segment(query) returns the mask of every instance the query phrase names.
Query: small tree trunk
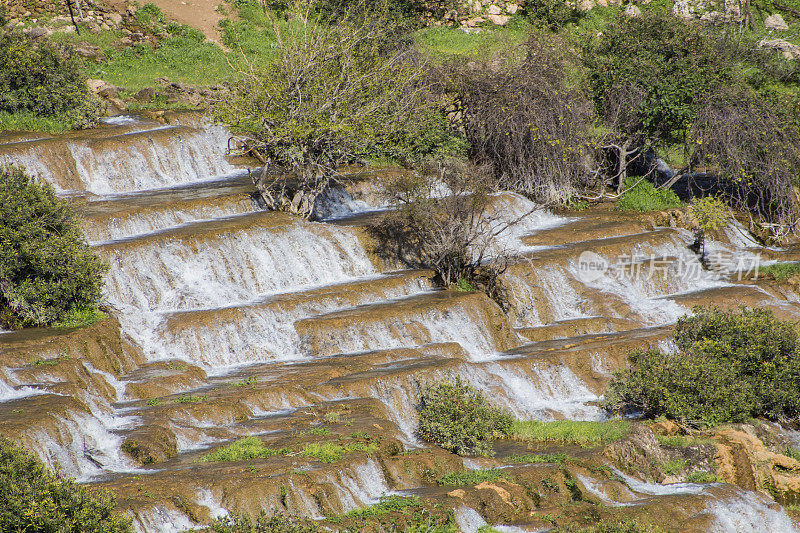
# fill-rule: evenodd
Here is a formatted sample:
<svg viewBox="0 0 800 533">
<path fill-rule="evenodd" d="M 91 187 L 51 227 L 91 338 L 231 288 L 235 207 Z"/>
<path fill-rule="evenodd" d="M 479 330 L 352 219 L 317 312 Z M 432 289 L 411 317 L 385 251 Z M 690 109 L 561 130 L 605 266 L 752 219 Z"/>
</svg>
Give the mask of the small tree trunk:
<svg viewBox="0 0 800 533">
<path fill-rule="evenodd" d="M 73 0 L 66 0 L 70 15 L 71 20 L 74 27 L 75 27 L 76 31 L 77 34 L 80 35 L 80 30 L 75 18 L 73 10 L 72 3 Z"/>
<path fill-rule="evenodd" d="M 619 149 L 618 172 L 619 181 L 618 183 L 617 194 L 621 194 L 623 190 L 625 180 L 627 176 L 627 158 L 630 153 L 628 149 L 630 145 L 630 140 L 626 140 Z"/>
</svg>

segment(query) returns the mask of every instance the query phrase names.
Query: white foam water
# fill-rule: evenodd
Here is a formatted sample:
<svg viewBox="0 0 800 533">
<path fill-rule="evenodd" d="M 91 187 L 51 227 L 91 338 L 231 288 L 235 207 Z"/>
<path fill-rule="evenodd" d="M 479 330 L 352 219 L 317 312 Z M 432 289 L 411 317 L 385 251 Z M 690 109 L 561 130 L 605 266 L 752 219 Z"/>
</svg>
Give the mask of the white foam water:
<svg viewBox="0 0 800 533">
<path fill-rule="evenodd" d="M 460 531 L 464 533 L 475 533 L 482 527 L 487 525 L 487 523 L 479 513 L 473 509 L 462 505 L 453 510 L 456 523 Z"/>
<path fill-rule="evenodd" d="M 551 365 L 534 363 L 524 370 L 517 367 L 495 363 L 488 364 L 483 371 L 468 370 L 468 379 L 502 403 L 520 419 L 553 420 L 556 414 L 570 420 L 598 420 L 602 418 L 602 410 L 588 403 L 598 401 L 599 397 L 588 389 L 582 380 L 565 365 Z"/>
<path fill-rule="evenodd" d="M 483 360 L 493 357 L 498 351 L 494 343 L 484 316 L 463 305 L 456 305 L 446 309 L 425 309 L 420 312 L 387 317 L 380 321 L 371 321 L 365 324 L 359 321 L 343 324 L 335 329 L 324 331 L 324 346 L 315 345 L 313 351 L 315 355 L 334 355 L 338 353 L 353 353 L 405 347 L 418 347 L 426 344 L 450 342 L 458 342 L 472 360 Z M 307 353 L 311 354 L 311 348 L 305 348 Z M 311 339 L 306 338 L 304 344 Z"/>
<path fill-rule="evenodd" d="M 715 518 L 711 531 L 715 533 L 797 533 L 800 529 L 797 524 L 793 522 L 784 509 L 759 493 L 741 491 L 736 496 L 718 500 L 709 506 L 708 510 Z"/>
<path fill-rule="evenodd" d="M 195 524 L 184 514 L 174 510 L 161 506 L 155 506 L 132 514 L 132 525 L 137 533 L 180 533 L 196 528 Z"/>
<path fill-rule="evenodd" d="M 34 451 L 50 468 L 60 471 L 63 475 L 75 477 L 80 481 L 86 481 L 106 472 L 135 472 L 139 471 L 129 458 L 121 451 L 122 438 L 112 432 L 97 418 L 88 414 L 69 411 L 66 418 L 61 418 L 55 421 L 54 434 L 44 428 L 31 428 L 25 432 L 29 450 Z"/>
<path fill-rule="evenodd" d="M 210 516 L 213 519 L 227 517 L 229 514 L 228 510 L 223 507 L 219 499 L 217 499 L 211 490 L 207 488 L 203 488 L 198 491 L 196 501 L 198 505 L 203 506 L 207 508 Z"/>
<path fill-rule="evenodd" d="M 336 490 L 344 512 L 375 504 L 379 501 L 380 497 L 391 493 L 382 470 L 374 459 L 370 458 L 362 463 L 353 463 L 349 468 L 339 471 L 335 478 L 331 476 L 328 480 Z"/>
<path fill-rule="evenodd" d="M 168 353 L 175 358 L 200 362 L 214 367 L 213 373 L 219 373 L 223 367 L 257 361 L 298 359 L 308 356 L 301 350 L 301 340 L 294 326 L 295 321 L 340 308 L 340 297 L 336 293 L 283 304 L 280 297 L 258 304 L 229 308 L 216 313 L 202 313 L 196 319 L 182 318 L 180 314 L 174 316 L 175 325 L 167 324 L 161 329 L 160 337 Z M 364 290 L 349 294 L 347 303 L 357 305 L 389 300 L 414 295 L 430 289 L 428 280 L 408 277 L 406 283 L 384 287 L 378 283 L 376 290 Z"/>
</svg>

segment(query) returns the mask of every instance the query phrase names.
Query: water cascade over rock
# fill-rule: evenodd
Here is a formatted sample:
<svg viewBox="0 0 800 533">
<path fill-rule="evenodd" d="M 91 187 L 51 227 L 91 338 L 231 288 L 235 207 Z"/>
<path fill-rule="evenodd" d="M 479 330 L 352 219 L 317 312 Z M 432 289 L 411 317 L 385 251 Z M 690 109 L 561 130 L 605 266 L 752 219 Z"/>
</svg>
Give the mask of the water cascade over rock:
<svg viewBox="0 0 800 533">
<path fill-rule="evenodd" d="M 435 290 L 430 272 L 405 270 L 374 257 L 359 215 L 383 208 L 355 181 L 325 196 L 315 223 L 257 208 L 248 174 L 224 158 L 228 132 L 192 119 L 167 127 L 135 119 L 55 138 L 0 143 L 0 161 L 24 165 L 73 199 L 94 249 L 109 263 L 104 299 L 111 318 L 81 330 L 35 330 L 0 333 L 0 420 L 8 437 L 24 442 L 52 467 L 84 481 L 113 489 L 139 531 L 181 531 L 227 513 L 278 508 L 318 519 L 372 504 L 385 493 L 418 490 L 426 484 L 422 471 L 402 449 L 418 447 L 414 407 L 422 383 L 458 374 L 522 419 L 598 420 L 604 416 L 597 404 L 613 371 L 622 367 L 631 348 L 664 343 L 675 320 L 697 303 L 767 305 L 783 316 L 799 316 L 800 308 L 772 286 L 736 283 L 707 270 L 687 248 L 693 237 L 681 229 L 653 228 L 644 217 L 628 216 L 601 208 L 562 217 L 512 193 L 495 195 L 494 211 L 520 223 L 498 237 L 495 252 L 514 255 L 502 278 L 511 295 L 507 314 L 483 293 Z M 610 482 L 585 472 L 579 480 L 584 492 L 612 507 L 645 498 L 723 531 L 755 531 L 753 524 L 768 524 L 773 532 L 793 527 L 784 511 L 764 498 L 728 485 L 664 487 L 626 478 L 614 495 L 602 487 Z M 378 458 L 362 451 L 332 465 L 296 454 L 272 457 L 269 469 L 254 464 L 197 462 L 208 449 L 256 434 L 279 446 L 315 429 L 321 421 L 346 435 L 370 433 L 376 449 L 398 448 Z M 455 509 L 456 522 L 467 532 L 501 519 L 483 512 L 470 494 Z M 753 241 L 732 237 L 715 248 L 736 257 L 757 252 Z M 451 455 L 422 449 L 419 461 L 454 462 Z M 600 272 L 585 272 L 586 253 L 607 266 Z"/>
</svg>

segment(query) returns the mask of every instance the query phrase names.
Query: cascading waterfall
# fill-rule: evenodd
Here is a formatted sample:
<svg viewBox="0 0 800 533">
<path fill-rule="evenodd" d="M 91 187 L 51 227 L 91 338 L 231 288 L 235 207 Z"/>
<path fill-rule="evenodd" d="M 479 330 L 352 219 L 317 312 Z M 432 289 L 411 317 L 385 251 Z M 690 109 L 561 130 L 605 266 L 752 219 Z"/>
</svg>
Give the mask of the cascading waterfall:
<svg viewBox="0 0 800 533">
<path fill-rule="evenodd" d="M 89 192 L 87 229 L 100 255 L 110 263 L 104 298 L 125 334 L 143 353 L 148 365 L 178 359 L 205 369 L 202 395 L 230 394 L 231 400 L 204 409 L 204 403 L 184 406 L 166 397 L 173 392 L 153 387 L 152 400 L 165 402 L 158 424 L 172 438 L 179 457 L 243 435 L 266 435 L 256 423 L 304 412 L 318 402 L 345 402 L 365 398 L 379 400 L 392 429 L 407 444 L 415 444 L 415 405 L 420 384 L 458 374 L 522 419 L 601 420 L 599 388 L 589 373 L 607 380 L 616 365 L 598 349 L 584 349 L 588 374 L 544 353 L 523 352 L 524 340 L 513 328 L 547 327 L 568 319 L 624 319 L 639 325 L 669 324 L 688 311 L 669 297 L 726 285 L 719 277 L 702 270 L 696 256 L 685 251 L 691 236 L 682 230 L 633 231 L 619 238 L 593 239 L 584 250 L 580 244 L 526 245 L 524 237 L 565 227 L 579 218 L 558 216 L 514 193 L 495 194 L 486 223 L 496 232 L 487 261 L 509 252 L 515 256 L 503 278 L 511 293 L 509 316 L 482 294 L 455 294 L 434 291 L 428 274 L 388 273 L 369 255 L 358 227 L 301 221 L 282 214 L 260 212 L 239 189 L 243 179 L 223 157 L 228 134 L 223 128 L 149 127 L 122 119 L 107 126 L 125 132 L 105 138 L 74 136 L 65 142 L 48 139 L 0 146 L 0 161 L 23 163 L 62 191 Z M 129 383 L 86 362 L 82 371 L 105 383 L 106 397 L 87 391 L 76 394 L 76 410 L 66 410 L 49 427 L 28 429 L 26 437 L 47 464 L 84 481 L 106 473 L 139 471 L 121 448 L 124 432 L 148 423 L 136 418 L 146 402 L 125 389 Z M 712 502 L 707 509 L 720 530 L 753 530 L 760 520 L 775 531 L 794 531 L 786 514 L 747 492 L 724 496 L 700 485 L 661 486 L 624 478 L 633 495 L 702 495 Z M 391 491 L 384 470 L 376 460 L 367 457 L 318 478 L 336 489 L 336 499 L 345 511 L 369 505 Z M 387 208 L 355 197 L 343 187 L 329 190 L 314 213 L 318 219 L 335 219 Z M 183 513 L 157 503 L 133 515 L 138 531 L 181 531 L 195 526 Z M 226 384 L 231 367 L 254 363 L 271 378 L 270 389 L 236 396 Z M 0 402 L 29 400 L 60 380 L 40 371 L 37 386 L 19 382 L 6 370 L 0 384 Z M 227 514 L 224 491 L 200 487 L 194 500 L 214 517 Z M 292 506 L 315 518 L 323 518 L 313 493 L 295 485 Z M 599 276 L 586 280 L 579 261 L 583 251 L 593 252 L 610 266 Z M 475 509 L 460 507 L 455 518 L 465 532 L 487 524 Z M 733 232 L 724 250 L 736 254 L 757 244 Z M 329 373 L 315 382 L 306 375 L 329 362 Z M 587 478 L 580 481 L 600 499 L 603 493 Z M 623 252 L 635 265 L 618 263 Z M 246 414 L 252 426 L 239 424 Z M 191 199 L 171 198 L 187 192 Z"/>
</svg>

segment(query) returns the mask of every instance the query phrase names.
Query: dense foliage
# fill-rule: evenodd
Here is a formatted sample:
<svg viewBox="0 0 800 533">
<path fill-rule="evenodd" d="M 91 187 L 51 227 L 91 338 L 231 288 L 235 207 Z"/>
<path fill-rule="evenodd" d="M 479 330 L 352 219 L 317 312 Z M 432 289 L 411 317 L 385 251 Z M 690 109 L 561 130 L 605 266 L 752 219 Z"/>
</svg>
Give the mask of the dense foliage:
<svg viewBox="0 0 800 533">
<path fill-rule="evenodd" d="M 606 395 L 605 408 L 611 411 L 641 411 L 645 417 L 664 416 L 686 422 L 702 422 L 712 424 L 742 421 L 751 417 L 766 416 L 775 419 L 795 418 L 800 412 L 800 358 L 797 325 L 791 322 L 778 320 L 769 310 L 755 308 L 726 311 L 715 308 L 695 308 L 694 315 L 680 319 L 676 325 L 674 353 L 653 349 L 636 351 L 630 354 L 631 368 L 616 373 Z"/>
<path fill-rule="evenodd" d="M 51 186 L 32 179 L 19 167 L 2 167 L 0 171 L 0 321 L 13 327 L 46 325 L 65 319 L 71 313 L 79 313 L 95 308 L 101 294 L 104 265 L 85 242 L 75 216 L 66 202 L 57 198 Z"/>
<path fill-rule="evenodd" d="M 677 195 L 672 191 L 668 189 L 658 189 L 649 181 L 643 178 L 629 177 L 625 180 L 623 193 L 617 201 L 615 208 L 621 211 L 635 211 L 644 212 L 662 210 L 680 207 L 684 204 Z"/>
<path fill-rule="evenodd" d="M 452 452 L 461 455 L 492 455 L 491 442 L 496 435 L 510 435 L 513 421 L 510 413 L 491 405 L 482 393 L 457 376 L 454 380 L 436 382 L 423 387 L 420 398 L 418 433 L 424 440 L 435 443 Z"/>
<path fill-rule="evenodd" d="M 608 126 L 616 128 L 625 137 L 642 137 L 656 144 L 682 142 L 703 101 L 703 95 L 716 92 L 723 83 L 731 78 L 730 67 L 715 40 L 698 25 L 687 23 L 671 15 L 658 12 L 648 12 L 638 17 L 621 17 L 607 27 L 603 34 L 591 43 L 584 52 L 584 60 L 589 70 L 592 96 L 598 112 Z"/>
<path fill-rule="evenodd" d="M 44 39 L 33 40 L 19 32 L 5 32 L 0 34 L 0 112 L 13 113 L 29 113 L 39 117 L 56 116 L 73 128 L 87 127 L 96 123 L 101 110 L 101 102 L 90 93 L 81 70 L 80 64 L 69 49 L 59 47 Z"/>
<path fill-rule="evenodd" d="M 0 531 L 37 533 L 38 532 L 123 533 L 132 531 L 129 520 L 114 513 L 114 495 L 93 493 L 86 488 L 49 471 L 39 459 L 4 438 L 0 438 L 0 524 Z"/>
</svg>

